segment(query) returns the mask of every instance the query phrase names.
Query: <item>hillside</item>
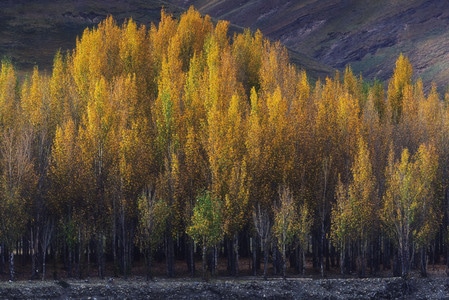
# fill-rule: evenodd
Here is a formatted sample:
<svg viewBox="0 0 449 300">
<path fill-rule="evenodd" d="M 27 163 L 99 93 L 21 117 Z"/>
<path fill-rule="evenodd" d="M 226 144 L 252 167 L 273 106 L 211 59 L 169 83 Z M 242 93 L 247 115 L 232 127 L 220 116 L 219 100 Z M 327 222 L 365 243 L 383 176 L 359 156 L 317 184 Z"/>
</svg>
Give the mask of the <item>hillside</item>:
<svg viewBox="0 0 449 300">
<path fill-rule="evenodd" d="M 391 76 L 392 66 L 400 52 L 409 57 L 417 76 L 421 77 L 425 83 L 436 82 L 440 88 L 446 87 L 449 76 L 448 60 L 449 54 L 449 6 L 446 1 L 434 0 L 401 0 L 357 1 L 313 0 L 291 1 L 286 0 L 268 1 L 257 1 L 226 0 L 216 1 L 194 0 L 180 0 L 176 3 L 185 7 L 193 5 L 202 12 L 209 14 L 219 19 L 226 19 L 243 27 L 260 28 L 264 34 L 275 40 L 279 40 L 292 50 L 302 56 L 310 58 L 337 69 L 341 69 L 350 64 L 356 74 L 362 73 L 365 78 L 386 80 Z"/>
<path fill-rule="evenodd" d="M 356 74 L 362 73 L 365 78 L 385 80 L 391 76 L 392 66 L 400 52 L 408 56 L 415 70 L 415 75 L 421 77 L 428 87 L 430 82 L 436 82 L 441 91 L 447 86 L 449 47 L 449 32 L 446 28 L 449 22 L 449 7 L 445 1 L 437 0 L 355 1 L 315 0 L 289 1 L 285 0 L 265 1 L 218 0 L 214 1 L 196 0 L 150 1 L 136 0 L 124 2 L 115 0 L 111 1 L 83 0 L 79 1 L 61 0 L 57 5 L 49 1 L 38 1 L 21 0 L 0 2 L 0 57 L 9 57 L 20 70 L 29 70 L 35 65 L 48 70 L 57 49 L 74 49 L 76 36 L 80 36 L 85 27 L 97 24 L 108 15 L 112 15 L 119 21 L 131 17 L 139 23 L 148 24 L 159 20 L 161 7 L 175 14 L 193 5 L 203 13 L 208 14 L 217 19 L 227 19 L 238 28 L 261 29 L 264 34 L 275 40 L 279 40 L 289 48 L 292 61 L 309 72 L 314 77 L 323 77 L 333 73 L 333 69 L 342 69 L 349 64 Z"/>
<path fill-rule="evenodd" d="M 116 0 L 108 1 L 83 0 L 79 1 L 61 0 L 56 5 L 50 1 L 38 1 L 21 0 L 17 1 L 0 1 L 0 58 L 9 58 L 19 70 L 29 71 L 36 65 L 45 70 L 49 70 L 55 54 L 58 49 L 65 51 L 75 48 L 76 37 L 81 35 L 85 28 L 95 26 L 108 15 L 112 15 L 119 22 L 132 17 L 137 23 L 144 24 L 157 23 L 160 18 L 160 12 L 162 8 L 172 14 L 177 15 L 189 6 L 184 2 L 152 0 L 148 1 L 134 0 L 125 2 Z M 290 51 L 292 61 L 308 71 L 312 77 L 323 77 L 333 73 L 333 69 L 301 53 Z M 232 26 L 232 31 L 240 31 L 244 28 L 237 26 Z M 242 22 L 234 22 L 238 25 Z"/>
<path fill-rule="evenodd" d="M 62 0 L 57 2 L 51 1 L 39 1 L 19 0 L 17 1 L 0 1 L 0 58 L 6 57 L 12 61 L 19 70 L 30 71 L 36 64 L 42 69 L 49 70 L 55 54 L 59 48 L 63 51 L 75 49 L 76 37 L 81 35 L 85 28 L 96 25 L 110 15 L 120 22 L 131 17 L 139 24 L 158 23 L 162 6 L 170 13 L 180 13 L 180 9 L 163 1 L 156 0 L 146 1 L 142 0 L 124 1 L 113 0 L 109 1 L 79 0 L 81 1 Z"/>
</svg>

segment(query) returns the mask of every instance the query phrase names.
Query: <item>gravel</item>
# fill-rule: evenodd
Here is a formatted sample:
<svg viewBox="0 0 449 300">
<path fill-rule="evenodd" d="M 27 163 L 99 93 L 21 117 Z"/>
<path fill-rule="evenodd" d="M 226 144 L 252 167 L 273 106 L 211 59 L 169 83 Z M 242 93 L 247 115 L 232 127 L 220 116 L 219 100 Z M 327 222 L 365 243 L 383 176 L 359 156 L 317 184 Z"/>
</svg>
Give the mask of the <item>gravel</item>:
<svg viewBox="0 0 449 300">
<path fill-rule="evenodd" d="M 320 279 L 300 278 L 263 280 L 260 278 L 250 277 L 246 278 L 218 279 L 204 282 L 199 279 L 157 279 L 153 281 L 146 281 L 142 278 L 135 278 L 128 280 L 118 279 L 96 280 L 39 281 L 0 282 L 0 299 L 449 299 L 449 278 L 445 277 L 431 278 L 413 278 L 406 281 L 400 278 L 333 279 Z"/>
</svg>

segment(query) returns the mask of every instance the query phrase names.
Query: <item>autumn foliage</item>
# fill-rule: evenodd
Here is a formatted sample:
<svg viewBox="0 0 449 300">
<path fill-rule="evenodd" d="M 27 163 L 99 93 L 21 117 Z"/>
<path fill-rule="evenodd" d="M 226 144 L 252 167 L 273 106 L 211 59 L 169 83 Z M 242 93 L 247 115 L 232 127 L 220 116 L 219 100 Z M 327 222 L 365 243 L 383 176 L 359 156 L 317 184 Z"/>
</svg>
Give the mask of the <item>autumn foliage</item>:
<svg viewBox="0 0 449 300">
<path fill-rule="evenodd" d="M 380 83 L 366 83 L 348 68 L 334 77 L 312 82 L 305 72 L 290 63 L 287 50 L 278 42 L 269 41 L 258 31 L 232 34 L 226 21 L 215 22 L 191 8 L 177 19 L 162 11 L 160 23 L 146 27 L 131 20 L 119 24 L 110 16 L 95 28 L 85 30 L 72 52 L 56 54 L 51 74 L 42 73 L 37 69 L 20 81 L 13 66 L 4 60 L 0 72 L 0 243 L 1 248 L 0 271 L 9 266 L 14 280 L 14 253 L 21 253 L 32 258 L 31 275 L 45 277 L 45 254 L 54 261 L 63 262 L 69 276 L 86 276 L 94 271 L 101 277 L 108 275 L 130 275 L 140 256 L 146 257 L 149 269 L 153 253 L 160 252 L 167 263 L 167 276 L 175 276 L 175 259 L 184 258 L 191 274 L 195 274 L 195 261 L 203 254 L 203 269 L 214 271 L 217 258 L 227 257 L 229 273 L 236 275 L 243 270 L 238 261 L 241 256 L 251 258 L 253 272 L 257 274 L 262 256 L 265 264 L 273 263 L 272 273 L 303 272 L 306 256 L 311 258 L 313 270 L 324 272 L 334 267 L 345 273 L 356 271 L 363 275 L 391 267 L 396 274 L 406 276 L 410 270 L 425 262 L 430 252 L 434 261 L 448 254 L 447 226 L 449 185 L 449 111 L 446 98 L 441 99 L 435 87 L 423 87 L 421 80 L 413 81 L 412 67 L 405 56 L 400 55 L 387 89 Z M 113 263 L 114 274 L 109 274 L 104 266 Z M 421 253 L 423 261 L 415 258 L 412 253 Z M 206 255 L 212 257 L 210 266 L 206 266 Z"/>
</svg>

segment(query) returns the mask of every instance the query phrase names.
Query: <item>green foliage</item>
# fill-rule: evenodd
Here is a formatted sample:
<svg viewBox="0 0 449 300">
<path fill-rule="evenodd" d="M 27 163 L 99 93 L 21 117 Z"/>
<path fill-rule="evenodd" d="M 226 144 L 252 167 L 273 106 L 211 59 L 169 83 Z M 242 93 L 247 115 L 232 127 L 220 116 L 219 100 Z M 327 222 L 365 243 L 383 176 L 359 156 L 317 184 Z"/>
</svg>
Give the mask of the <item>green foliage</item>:
<svg viewBox="0 0 449 300">
<path fill-rule="evenodd" d="M 194 241 L 200 243 L 205 247 L 211 247 L 217 245 L 223 237 L 223 228 L 222 203 L 217 199 L 212 197 L 210 192 L 206 191 L 201 194 L 196 198 L 196 202 L 193 210 L 193 214 L 191 220 L 191 225 L 187 227 L 186 233 L 192 237 Z"/>
</svg>

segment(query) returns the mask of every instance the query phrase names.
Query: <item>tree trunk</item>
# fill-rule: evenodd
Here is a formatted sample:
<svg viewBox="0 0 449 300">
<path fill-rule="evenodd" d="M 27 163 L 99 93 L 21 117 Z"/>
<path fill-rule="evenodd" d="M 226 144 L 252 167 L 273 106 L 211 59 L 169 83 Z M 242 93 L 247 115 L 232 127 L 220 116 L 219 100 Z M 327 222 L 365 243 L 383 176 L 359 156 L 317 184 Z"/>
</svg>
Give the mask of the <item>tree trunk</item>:
<svg viewBox="0 0 449 300">
<path fill-rule="evenodd" d="M 146 250 L 146 255 L 145 255 L 147 262 L 147 281 L 153 279 L 152 272 L 152 251 L 150 250 Z"/>
<path fill-rule="evenodd" d="M 82 264 L 81 266 L 82 258 L 82 247 L 81 234 L 81 230 L 79 227 L 78 232 L 78 268 L 78 278 L 81 279 L 82 277 Z"/>
<path fill-rule="evenodd" d="M 320 271 L 321 277 L 324 277 L 324 253 L 325 247 L 324 243 L 325 239 L 324 222 L 324 220 L 322 220 L 321 229 L 320 249 L 320 254 L 319 258 L 320 264 Z"/>
<path fill-rule="evenodd" d="M 104 271 L 103 248 L 103 244 L 102 235 L 100 234 L 97 240 L 97 256 L 98 270 L 98 274 L 99 278 L 104 279 Z"/>
<path fill-rule="evenodd" d="M 215 245 L 213 248 L 213 258 L 212 269 L 212 273 L 215 277 L 218 267 L 218 247 Z"/>
<path fill-rule="evenodd" d="M 39 237 L 39 226 L 31 226 L 30 231 L 30 248 L 31 254 L 30 252 L 31 258 L 31 269 L 32 267 L 31 274 L 31 278 L 36 279 L 38 279 L 39 266 L 37 264 L 38 258 Z"/>
<path fill-rule="evenodd" d="M 194 249 L 195 247 L 193 239 L 189 238 L 191 237 L 186 236 L 187 241 L 188 261 L 188 269 L 192 277 L 196 276 L 195 275 L 195 262 Z"/>
<path fill-rule="evenodd" d="M 345 273 L 345 254 L 346 248 L 345 250 L 344 242 L 341 242 L 340 257 L 340 271 L 341 275 L 344 275 Z"/>
<path fill-rule="evenodd" d="M 170 223 L 171 222 L 167 221 L 166 230 L 166 258 L 167 276 L 170 278 L 174 277 L 174 243 L 173 238 L 171 234 L 171 228 Z"/>
<path fill-rule="evenodd" d="M 203 239 L 202 256 L 202 266 L 203 280 L 207 281 L 207 273 L 206 275 L 207 269 L 207 247 L 206 247 L 204 239 Z"/>
<path fill-rule="evenodd" d="M 11 281 L 15 281 L 15 272 L 14 257 L 14 253 L 12 249 L 10 251 L 9 267 L 10 275 L 10 279 Z"/>
<path fill-rule="evenodd" d="M 48 219 L 44 226 L 43 226 L 41 243 L 42 259 L 42 280 L 45 280 L 46 272 L 46 261 L 47 251 L 49 247 L 51 240 L 54 228 L 54 225 L 53 220 Z"/>
<path fill-rule="evenodd" d="M 127 256 L 126 233 L 125 226 L 124 213 L 122 210 L 121 215 L 121 221 L 122 241 L 122 265 L 124 278 L 127 279 L 128 273 L 127 275 L 128 269 L 127 260 L 128 254 Z"/>
<path fill-rule="evenodd" d="M 234 264 L 233 255 L 233 239 L 225 238 L 225 251 L 227 258 L 227 270 L 229 275 L 234 275 L 234 267 L 233 262 Z"/>
<path fill-rule="evenodd" d="M 239 243 L 238 234 L 237 232 L 234 236 L 233 243 L 233 258 L 234 262 L 233 266 L 234 266 L 233 274 L 234 276 L 238 276 L 239 274 Z"/>
<path fill-rule="evenodd" d="M 404 238 L 401 249 L 401 271 L 402 269 L 401 275 L 403 278 L 407 278 L 409 270 L 410 261 L 409 252 L 409 248 L 408 239 L 406 238 Z"/>
<path fill-rule="evenodd" d="M 383 255 L 382 259 L 383 269 L 384 271 L 391 268 L 391 250 L 390 243 L 389 239 L 384 237 L 383 240 L 384 255 Z"/>
<path fill-rule="evenodd" d="M 43 258 L 42 267 L 42 281 L 46 280 L 45 279 L 46 271 L 46 251 L 44 251 L 43 254 L 42 260 Z"/>
<path fill-rule="evenodd" d="M 286 243 L 287 242 L 283 241 L 282 246 L 282 274 L 284 281 L 286 278 L 286 267 L 287 263 L 286 254 Z"/>
<path fill-rule="evenodd" d="M 87 275 L 89 278 L 90 274 L 90 241 L 87 241 Z"/>
<path fill-rule="evenodd" d="M 427 263 L 426 248 L 427 247 L 423 246 L 421 248 L 421 276 L 423 277 L 427 277 Z"/>
<path fill-rule="evenodd" d="M 252 272 L 253 276 L 257 276 L 257 249 L 258 247 L 257 242 L 257 238 L 251 238 L 252 244 L 251 251 L 252 257 Z"/>
<path fill-rule="evenodd" d="M 273 249 L 272 256 L 273 273 L 276 275 L 278 274 L 278 250 L 276 244 L 277 246 L 277 242 L 276 240 L 272 243 L 275 245 Z"/>
<path fill-rule="evenodd" d="M 301 247 L 302 261 L 301 260 L 302 275 L 305 275 L 306 267 L 306 261 L 305 252 L 303 248 L 304 247 Z"/>
<path fill-rule="evenodd" d="M 0 245 L 0 274 L 2 274 L 6 271 L 4 269 L 5 267 L 5 244 L 2 242 Z"/>
<path fill-rule="evenodd" d="M 263 276 L 266 281 L 267 279 L 268 261 L 268 253 L 269 251 L 268 242 L 266 239 L 265 241 L 261 241 L 263 242 L 264 250 L 264 267 Z"/>
<path fill-rule="evenodd" d="M 67 247 L 68 249 L 67 248 L 68 254 L 68 277 L 72 277 L 72 249 Z"/>
</svg>

